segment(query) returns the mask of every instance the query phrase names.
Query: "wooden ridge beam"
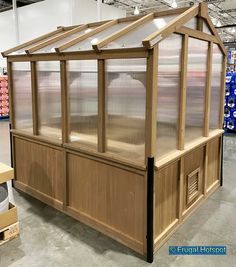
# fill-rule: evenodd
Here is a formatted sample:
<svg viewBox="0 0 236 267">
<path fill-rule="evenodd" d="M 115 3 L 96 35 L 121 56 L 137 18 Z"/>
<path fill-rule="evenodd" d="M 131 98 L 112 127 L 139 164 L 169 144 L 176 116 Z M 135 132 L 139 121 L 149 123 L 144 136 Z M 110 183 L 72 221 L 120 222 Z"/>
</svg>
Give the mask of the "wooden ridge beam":
<svg viewBox="0 0 236 267">
<path fill-rule="evenodd" d="M 197 15 L 199 11 L 199 6 L 194 6 L 190 8 L 182 14 L 178 16 L 174 19 L 169 22 L 166 26 L 161 29 L 156 31 L 144 39 L 142 42 L 145 47 L 149 49 L 151 48 L 157 43 L 163 39 L 167 37 L 172 33 L 176 31 L 183 25 L 189 21 L 189 20 Z"/>
<path fill-rule="evenodd" d="M 82 25 L 65 32 L 57 36 L 53 37 L 50 39 L 39 43 L 29 49 L 28 49 L 24 51 L 28 54 L 32 54 L 32 53 L 37 51 L 45 47 L 63 39 L 71 35 L 83 30 L 87 28 L 89 26 L 86 24 L 84 25 Z"/>
<path fill-rule="evenodd" d="M 107 22 L 108 23 L 103 24 L 100 26 L 91 31 L 80 36 L 76 38 L 75 38 L 61 46 L 57 48 L 55 48 L 56 52 L 60 53 L 61 52 L 66 49 L 88 38 L 114 25 L 118 23 L 118 20 L 116 19 L 112 20 Z"/>
<path fill-rule="evenodd" d="M 122 29 L 119 30 L 113 34 L 105 38 L 96 44 L 93 45 L 94 50 L 99 51 L 101 47 L 103 47 L 104 46 L 125 34 L 131 31 L 141 25 L 150 20 L 154 18 L 154 14 L 152 13 L 149 14 L 133 22 L 127 26 Z"/>
<path fill-rule="evenodd" d="M 32 45 L 38 42 L 42 41 L 47 38 L 56 34 L 64 31 L 64 29 L 65 28 L 61 27 L 56 30 L 43 35 L 34 39 L 19 45 L 12 48 L 3 52 L 2 51 L 2 56 L 5 57 L 12 53 L 30 45 Z"/>
</svg>

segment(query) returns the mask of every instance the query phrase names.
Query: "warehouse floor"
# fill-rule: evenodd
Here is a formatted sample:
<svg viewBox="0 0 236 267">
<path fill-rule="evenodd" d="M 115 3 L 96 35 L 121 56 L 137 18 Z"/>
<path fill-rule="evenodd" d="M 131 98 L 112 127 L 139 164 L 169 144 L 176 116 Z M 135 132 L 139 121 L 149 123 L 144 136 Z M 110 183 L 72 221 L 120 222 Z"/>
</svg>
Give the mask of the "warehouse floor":
<svg viewBox="0 0 236 267">
<path fill-rule="evenodd" d="M 215 193 L 192 215 L 187 220 L 169 240 L 157 253 L 153 264 L 148 264 L 140 256 L 104 235 L 28 196 L 20 192 L 14 191 L 15 201 L 18 207 L 21 233 L 19 237 L 7 243 L 0 247 L 0 267 L 10 266 L 19 267 L 49 267 L 53 266 L 86 267 L 96 266 L 106 267 L 125 266 L 129 267 L 154 266 L 163 267 L 168 266 L 173 266 L 190 267 L 194 266 L 223 267 L 235 266 L 236 262 L 236 232 L 235 228 L 236 222 L 236 135 L 234 136 L 226 136 L 224 139 L 224 186 Z M 169 245 L 227 245 L 227 256 L 168 256 L 168 250 Z M 5 163 L 10 164 L 8 121 L 0 121 L 0 161 Z"/>
</svg>

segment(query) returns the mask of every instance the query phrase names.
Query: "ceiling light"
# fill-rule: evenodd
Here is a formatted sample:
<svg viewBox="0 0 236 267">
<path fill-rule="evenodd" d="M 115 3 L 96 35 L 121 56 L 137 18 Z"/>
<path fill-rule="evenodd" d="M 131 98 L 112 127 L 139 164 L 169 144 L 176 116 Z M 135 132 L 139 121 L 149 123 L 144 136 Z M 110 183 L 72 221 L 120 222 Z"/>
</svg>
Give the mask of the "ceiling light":
<svg viewBox="0 0 236 267">
<path fill-rule="evenodd" d="M 217 27 L 221 27 L 222 25 L 220 21 L 218 21 L 216 25 Z"/>
<path fill-rule="evenodd" d="M 92 30 L 93 29 L 89 28 L 85 30 L 85 33 L 91 32 Z"/>
<path fill-rule="evenodd" d="M 176 0 L 173 0 L 171 6 L 173 8 L 177 8 L 177 4 Z"/>
<path fill-rule="evenodd" d="M 139 15 L 140 12 L 138 7 L 136 6 L 134 10 L 134 15 Z"/>
<path fill-rule="evenodd" d="M 235 33 L 235 28 L 233 27 L 231 32 L 234 33 Z"/>
</svg>

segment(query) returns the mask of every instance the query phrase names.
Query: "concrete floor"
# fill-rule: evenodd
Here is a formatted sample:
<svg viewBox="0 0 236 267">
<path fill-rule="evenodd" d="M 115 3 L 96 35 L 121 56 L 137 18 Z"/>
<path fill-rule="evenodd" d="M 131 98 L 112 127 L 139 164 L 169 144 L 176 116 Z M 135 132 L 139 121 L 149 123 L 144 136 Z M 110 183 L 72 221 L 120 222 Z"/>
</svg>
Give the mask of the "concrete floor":
<svg viewBox="0 0 236 267">
<path fill-rule="evenodd" d="M 148 264 L 137 254 L 100 233 L 30 197 L 20 192 L 14 191 L 15 201 L 18 207 L 21 233 L 19 237 L 7 243 L 0 247 L 0 267 L 12 266 L 17 267 L 51 267 L 55 266 L 84 267 L 100 266 L 105 267 L 112 267 L 125 266 L 130 267 L 153 266 L 163 267 L 167 266 L 196 267 L 202 266 L 215 267 L 227 267 L 236 266 L 236 163 L 236 135 L 234 136 L 226 136 L 224 140 L 224 186 L 211 196 L 185 223 L 158 252 L 155 256 L 154 264 Z M 227 245 L 227 256 L 168 256 L 168 250 L 169 245 Z M 8 130 L 8 122 L 1 121 L 0 124 L 0 161 L 10 164 Z"/>
</svg>

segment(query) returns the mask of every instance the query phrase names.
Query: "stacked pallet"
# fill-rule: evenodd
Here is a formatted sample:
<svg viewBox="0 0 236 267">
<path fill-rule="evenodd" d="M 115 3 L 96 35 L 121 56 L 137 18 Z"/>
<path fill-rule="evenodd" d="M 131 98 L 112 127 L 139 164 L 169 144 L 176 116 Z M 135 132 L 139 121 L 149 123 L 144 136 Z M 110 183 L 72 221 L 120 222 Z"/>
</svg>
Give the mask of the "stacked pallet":
<svg viewBox="0 0 236 267">
<path fill-rule="evenodd" d="M 0 77 L 0 119 L 8 118 L 9 116 L 9 103 L 8 86 L 8 77 L 5 75 L 1 76 Z"/>
<path fill-rule="evenodd" d="M 236 131 L 236 73 L 227 73 L 226 78 L 226 83 L 225 102 L 224 122 L 224 128 L 229 131 Z"/>
<path fill-rule="evenodd" d="M 15 205 L 13 203 L 9 202 L 7 182 L 13 178 L 14 174 L 13 169 L 10 167 L 4 164 L 0 163 L 0 245 L 1 245 L 19 235 L 19 225 L 17 215 L 17 209 Z"/>
</svg>

